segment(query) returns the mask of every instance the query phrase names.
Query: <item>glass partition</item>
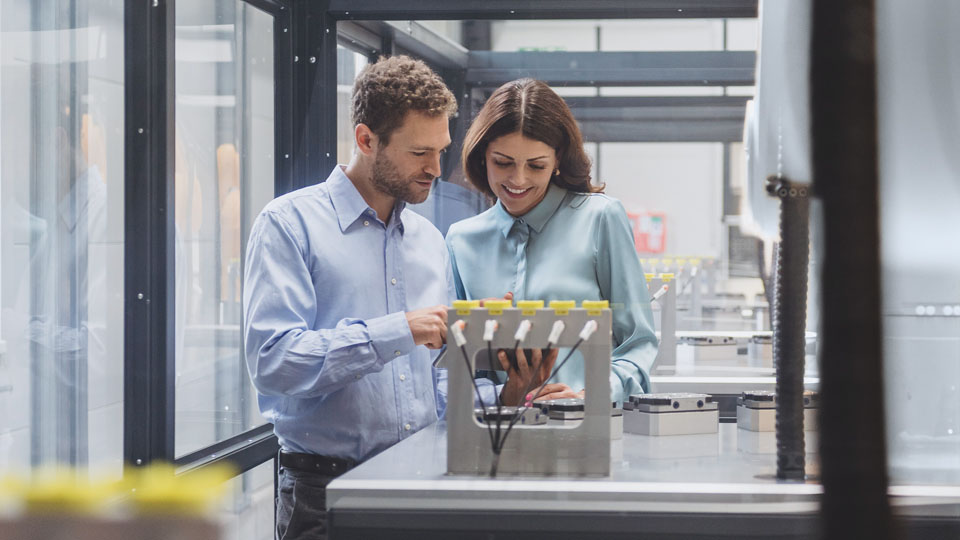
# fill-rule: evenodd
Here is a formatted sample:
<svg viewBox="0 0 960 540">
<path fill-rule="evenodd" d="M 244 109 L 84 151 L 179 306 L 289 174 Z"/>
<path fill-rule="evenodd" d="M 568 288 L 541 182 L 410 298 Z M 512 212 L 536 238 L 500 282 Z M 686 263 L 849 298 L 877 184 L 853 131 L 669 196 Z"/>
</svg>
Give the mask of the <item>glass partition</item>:
<svg viewBox="0 0 960 540">
<path fill-rule="evenodd" d="M 0 9 L 0 279 L 0 470 L 24 472 L 57 464 L 96 471 L 99 477 L 119 477 L 122 471 L 123 427 L 124 137 L 124 11 L 122 2 L 4 0 Z"/>
<path fill-rule="evenodd" d="M 177 457 L 263 424 L 242 355 L 242 277 L 245 246 L 252 221 L 274 194 L 274 65 L 274 17 L 240 0 L 208 0 L 176 5 L 176 154 L 175 177 L 176 209 L 175 243 L 176 255 L 176 451 Z"/>
</svg>

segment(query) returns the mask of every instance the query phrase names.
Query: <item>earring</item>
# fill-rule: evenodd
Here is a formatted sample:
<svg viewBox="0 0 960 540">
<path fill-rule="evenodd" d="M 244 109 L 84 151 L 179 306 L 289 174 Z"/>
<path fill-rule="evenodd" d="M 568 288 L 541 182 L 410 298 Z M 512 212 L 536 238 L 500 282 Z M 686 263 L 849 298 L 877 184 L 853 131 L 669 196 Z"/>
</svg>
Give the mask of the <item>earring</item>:
<svg viewBox="0 0 960 540">
<path fill-rule="evenodd" d="M 556 169 L 554 172 L 554 176 L 558 176 L 560 171 L 558 170 L 560 169 Z"/>
</svg>

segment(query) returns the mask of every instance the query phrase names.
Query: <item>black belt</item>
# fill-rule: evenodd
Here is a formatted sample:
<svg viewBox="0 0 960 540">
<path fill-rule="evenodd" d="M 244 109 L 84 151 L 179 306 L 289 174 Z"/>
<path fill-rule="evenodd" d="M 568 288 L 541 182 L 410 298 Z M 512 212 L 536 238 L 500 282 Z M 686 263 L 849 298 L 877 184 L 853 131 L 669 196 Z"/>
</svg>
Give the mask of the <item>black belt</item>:
<svg viewBox="0 0 960 540">
<path fill-rule="evenodd" d="M 299 453 L 290 453 L 281 451 L 279 455 L 280 467 L 305 472 L 309 472 L 329 476 L 338 476 L 353 468 L 357 465 L 356 461 L 349 459 L 324 456 L 315 454 Z"/>
</svg>

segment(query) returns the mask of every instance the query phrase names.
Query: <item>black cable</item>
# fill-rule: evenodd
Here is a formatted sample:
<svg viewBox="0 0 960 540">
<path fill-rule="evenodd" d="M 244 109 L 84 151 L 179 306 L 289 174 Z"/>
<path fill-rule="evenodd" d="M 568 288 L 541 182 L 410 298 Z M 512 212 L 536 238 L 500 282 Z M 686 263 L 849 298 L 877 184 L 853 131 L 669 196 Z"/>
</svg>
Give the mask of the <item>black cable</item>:
<svg viewBox="0 0 960 540">
<path fill-rule="evenodd" d="M 470 367 L 469 357 L 466 351 L 465 345 L 461 345 L 460 348 L 465 362 L 467 373 L 475 390 L 476 395 L 482 410 L 483 411 L 481 417 L 487 425 L 489 438 L 490 438 L 491 446 L 495 452 L 496 444 L 491 426 L 486 421 L 486 407 L 483 401 L 478 385 L 476 384 L 476 380 L 472 375 L 472 371 Z"/>
<path fill-rule="evenodd" d="M 494 394 L 497 411 L 497 422 L 493 444 L 495 446 L 499 444 L 501 431 L 501 421 L 500 421 L 502 414 L 501 399 L 494 385 Z M 492 341 L 487 341 L 487 356 L 491 369 L 493 366 L 492 345 Z M 484 420 L 486 417 L 486 411 L 484 411 Z"/>
<path fill-rule="evenodd" d="M 555 368 L 551 374 L 539 387 L 536 394 L 529 402 L 532 404 L 542 390 L 558 373 L 563 366 L 572 356 L 584 339 L 580 338 L 571 349 L 560 364 Z M 511 422 L 499 443 L 500 447 L 496 454 L 495 460 L 499 458 L 500 451 L 503 447 L 507 438 L 515 425 L 522 416 L 525 411 L 531 407 L 525 405 L 519 409 L 517 415 Z M 540 360 L 542 365 L 543 359 Z M 495 475 L 495 467 L 494 472 Z"/>
</svg>

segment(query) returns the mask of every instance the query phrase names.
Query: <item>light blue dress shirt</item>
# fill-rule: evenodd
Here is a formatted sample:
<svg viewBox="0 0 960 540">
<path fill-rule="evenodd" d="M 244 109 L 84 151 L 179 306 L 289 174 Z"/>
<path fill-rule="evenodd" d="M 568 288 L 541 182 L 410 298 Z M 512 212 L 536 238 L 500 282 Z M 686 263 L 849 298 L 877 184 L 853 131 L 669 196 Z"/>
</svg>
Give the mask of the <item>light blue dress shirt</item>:
<svg viewBox="0 0 960 540">
<path fill-rule="evenodd" d="M 610 384 L 612 401 L 622 401 L 631 394 L 649 391 L 649 371 L 657 351 L 650 297 L 635 248 L 631 227 L 621 202 L 604 195 L 575 193 L 550 183 L 543 200 L 525 215 L 514 219 L 499 202 L 482 214 L 451 225 L 446 238 L 450 252 L 457 295 L 460 299 L 478 299 L 501 296 L 512 290 L 515 300 L 609 300 L 613 311 L 613 352 Z M 558 374 L 556 381 L 568 384 L 576 392 L 584 387 L 583 360 L 578 351 Z M 558 365 L 566 353 L 563 349 L 558 358 Z"/>
<path fill-rule="evenodd" d="M 404 312 L 450 302 L 453 292 L 448 253 L 440 232 L 424 218 L 397 204 L 387 225 L 380 221 L 338 165 L 325 182 L 289 193 L 269 203 L 254 222 L 247 248 L 244 299 L 246 360 L 263 416 L 273 424 L 283 450 L 363 460 L 407 437 L 438 419 L 438 382 L 433 371 L 431 350 L 415 345 Z"/>
</svg>

